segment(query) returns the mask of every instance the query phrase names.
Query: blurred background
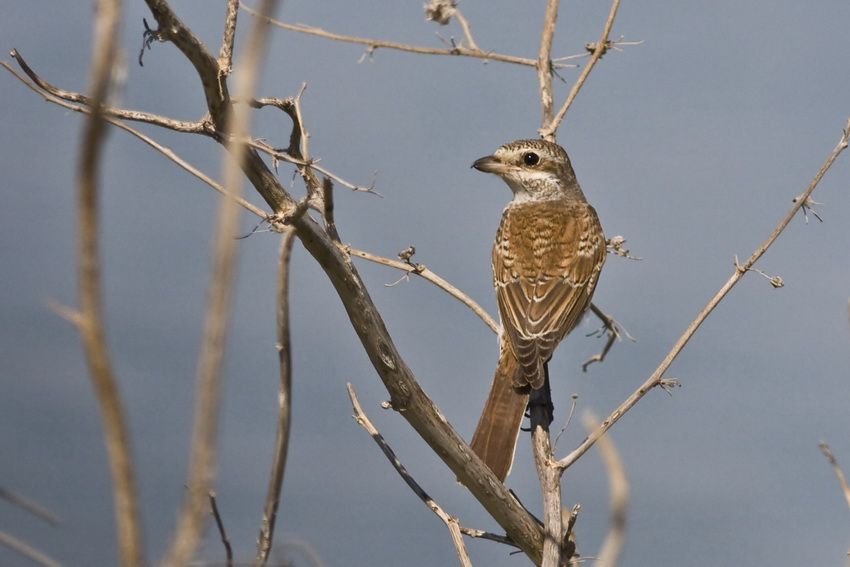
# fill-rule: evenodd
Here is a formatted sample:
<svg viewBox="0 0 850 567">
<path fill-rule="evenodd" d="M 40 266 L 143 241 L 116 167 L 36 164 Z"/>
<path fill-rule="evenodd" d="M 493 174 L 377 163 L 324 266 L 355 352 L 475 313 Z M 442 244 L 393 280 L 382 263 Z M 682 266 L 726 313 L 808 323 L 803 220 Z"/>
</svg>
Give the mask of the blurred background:
<svg viewBox="0 0 850 567">
<path fill-rule="evenodd" d="M 594 301 L 638 339 L 617 344 L 605 361 L 581 373 L 581 362 L 602 348 L 592 316 L 559 348 L 551 366 L 559 424 L 575 392 L 579 409 L 606 415 L 648 377 L 692 318 L 732 272 L 734 255 L 744 258 L 766 237 L 833 148 L 850 113 L 846 32 L 850 6 L 844 1 L 752 3 L 624 1 L 611 36 L 645 43 L 608 53 L 594 70 L 559 131 L 586 194 L 597 209 L 608 236 L 623 235 L 639 262 L 609 256 Z M 667 374 L 683 384 L 670 395 L 654 390 L 611 430 L 633 488 L 623 565 L 839 565 L 850 547 L 850 513 L 817 442 L 826 440 L 850 473 L 850 253 L 850 154 L 838 160 L 814 195 L 824 222 L 799 216 L 757 266 L 786 283 L 780 290 L 751 273 L 715 311 Z M 470 170 L 470 163 L 508 140 L 535 136 L 540 117 L 535 71 L 522 66 L 379 50 L 359 64 L 364 49 L 276 29 L 258 95 L 286 97 L 307 83 L 302 105 L 313 153 L 325 167 L 358 184 L 374 183 L 383 198 L 336 189 L 336 218 L 343 242 L 390 258 L 412 243 L 421 261 L 495 313 L 489 247 L 510 191 L 500 180 Z M 0 499 L 0 527 L 69 565 L 116 564 L 111 489 L 100 424 L 76 331 L 47 308 L 46 301 L 75 306 L 75 163 L 82 116 L 51 106 L 3 72 L 0 233 L 0 487 L 34 498 L 63 519 L 55 529 Z M 309 566 L 299 549 L 309 545 L 325 565 L 452 565 L 457 561 L 444 526 L 408 489 L 352 416 L 344 385 L 351 381 L 368 413 L 418 481 L 447 511 L 472 528 L 498 528 L 399 415 L 378 408 L 387 395 L 363 352 L 335 294 L 312 258 L 296 243 L 292 272 L 293 430 L 274 557 Z M 195 371 L 208 274 L 212 222 L 218 196 L 123 131 L 112 131 L 102 174 L 105 305 L 111 351 L 130 423 L 149 562 L 159 559 L 170 539 L 184 486 Z M 252 560 L 273 445 L 277 390 L 274 314 L 277 235 L 259 232 L 240 242 L 238 286 L 227 355 L 216 488 L 223 517 L 238 560 Z M 424 388 L 463 436 L 470 436 L 491 380 L 498 350 L 494 335 L 459 302 L 420 279 L 385 288 L 401 275 L 381 266 L 358 264 L 398 346 Z M 68 90 L 83 91 L 87 85 L 92 4 L 4 2 L 0 30 L 3 49 L 17 48 L 40 76 Z M 202 91 L 191 67 L 171 44 L 155 44 L 139 67 L 143 16 L 154 22 L 142 2 L 126 2 L 122 31 L 127 73 L 119 104 L 192 121 L 204 113 Z M 425 20 L 420 2 L 289 2 L 281 5 L 277 17 L 342 33 L 436 47 L 463 36 L 455 23 L 443 28 Z M 536 58 L 545 2 L 467 2 L 459 4 L 481 49 Z M 581 554 L 594 556 L 608 528 L 607 480 L 593 449 L 564 475 L 564 504 L 582 503 L 576 531 Z M 562 2 L 552 55 L 574 55 L 599 37 L 610 3 Z M 137 125 L 215 178 L 219 178 L 221 151 L 212 141 Z M 222 28 L 223 2 L 172 1 L 173 7 L 216 53 Z M 508 484 L 532 509 L 539 509 L 539 491 L 527 439 L 522 439 Z M 268 108 L 254 115 L 254 135 L 285 147 L 291 122 Z M 489 541 L 468 543 L 475 565 L 525 565 L 526 560 Z M 224 552 L 211 524 L 197 558 L 221 563 Z M 559 442 L 558 454 L 569 452 L 585 435 L 575 420 Z M 580 70 L 563 68 L 555 85 L 558 106 Z M 280 180 L 299 195 L 304 187 L 282 166 Z M 0 547 L 0 565 L 27 565 L 20 557 Z M 245 214 L 242 231 L 249 232 L 257 221 Z M 241 32 L 252 17 L 242 12 Z"/>
</svg>

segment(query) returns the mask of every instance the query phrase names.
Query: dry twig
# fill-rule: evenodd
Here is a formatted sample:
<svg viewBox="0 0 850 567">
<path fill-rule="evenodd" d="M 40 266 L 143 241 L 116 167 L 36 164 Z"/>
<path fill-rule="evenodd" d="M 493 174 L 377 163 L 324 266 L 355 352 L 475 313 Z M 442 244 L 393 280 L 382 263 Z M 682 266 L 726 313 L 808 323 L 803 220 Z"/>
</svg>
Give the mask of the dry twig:
<svg viewBox="0 0 850 567">
<path fill-rule="evenodd" d="M 427 507 L 444 522 L 448 529 L 460 563 L 464 567 L 473 567 L 466 550 L 458 520 L 445 512 L 422 488 L 410 474 L 383 437 L 367 417 L 358 400 L 352 385 L 348 382 L 347 387 L 349 396 L 354 412 L 354 419 L 370 435 L 405 482 Z"/>
<path fill-rule="evenodd" d="M 231 544 L 226 532 L 220 512 L 218 508 L 216 495 L 214 491 L 209 491 L 208 496 L 211 512 L 214 518 L 221 542 L 225 549 L 226 567 L 233 567 L 233 553 Z"/>
<path fill-rule="evenodd" d="M 14 551 L 24 557 L 44 567 L 61 567 L 60 563 L 44 553 L 21 540 L 3 531 L 0 531 L 0 545 L 4 546 Z"/>
<path fill-rule="evenodd" d="M 847 148 L 850 137 L 850 120 L 848 120 L 835 147 L 817 172 L 800 198 L 793 205 L 765 240 L 743 264 L 736 266 L 735 271 L 692 321 L 650 377 L 617 408 L 574 450 L 558 462 L 558 466 L 567 468 L 577 460 L 615 423 L 652 389 L 662 384 L 664 375 L 669 367 L 701 325 L 713 310 L 771 246 L 792 220 L 838 157 Z"/>
<path fill-rule="evenodd" d="M 293 229 L 286 229 L 281 237 L 277 294 L 277 348 L 279 360 L 278 420 L 276 430 L 275 446 L 260 532 L 257 543 L 256 565 L 263 565 L 267 562 L 272 545 L 275 526 L 284 476 L 290 436 L 292 368 L 289 314 L 289 269 L 292 247 L 295 234 Z"/>
<path fill-rule="evenodd" d="M 839 465 L 828 444 L 822 441 L 818 446 L 830 464 L 837 479 L 848 506 L 850 509 L 850 488 L 844 475 L 842 470 Z"/>
</svg>

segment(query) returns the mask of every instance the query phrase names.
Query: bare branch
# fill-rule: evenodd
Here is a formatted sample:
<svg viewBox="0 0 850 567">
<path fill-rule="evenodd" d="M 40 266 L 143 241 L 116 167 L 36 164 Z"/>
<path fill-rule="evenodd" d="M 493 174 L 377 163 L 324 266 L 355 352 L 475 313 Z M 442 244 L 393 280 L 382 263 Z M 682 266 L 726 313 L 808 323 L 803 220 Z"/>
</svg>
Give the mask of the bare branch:
<svg viewBox="0 0 850 567">
<path fill-rule="evenodd" d="M 542 127 L 539 132 L 542 138 L 554 142 L 555 134 L 566 113 L 576 97 L 593 68 L 609 47 L 609 36 L 620 4 L 620 0 L 613 0 L 610 11 L 599 40 L 595 45 L 590 59 L 583 69 L 568 95 L 565 101 L 553 119 L 547 124 Z"/>
<path fill-rule="evenodd" d="M 99 169 L 104 139 L 105 125 L 102 106 L 107 100 L 118 44 L 117 34 L 120 17 L 120 0 L 100 0 L 96 9 L 89 85 L 91 112 L 84 124 L 77 170 L 78 204 L 78 300 L 80 304 L 80 315 L 77 327 L 81 337 L 92 383 L 100 410 L 111 474 L 120 560 L 123 566 L 143 565 L 144 560 L 133 467 L 125 418 L 117 385 L 107 351 L 101 300 L 98 203 L 99 199 Z"/>
<path fill-rule="evenodd" d="M 533 455 L 539 479 L 543 504 L 544 535 L 542 567 L 561 567 L 564 549 L 562 537 L 564 533 L 563 527 L 561 491 L 560 481 L 562 470 L 554 466 L 554 459 L 549 432 L 552 413 L 552 404 L 547 371 L 547 379 L 543 388 L 532 391 L 529 400 L 529 408 Z"/>
<path fill-rule="evenodd" d="M 206 507 L 206 500 L 212 478 L 215 459 L 222 361 L 227 332 L 235 268 L 236 242 L 232 236 L 238 228 L 239 209 L 232 199 L 223 199 L 220 205 L 214 239 L 213 262 L 196 386 L 196 406 L 191 445 L 186 496 L 182 506 L 175 533 L 164 563 L 173 567 L 183 567 L 192 556 L 200 538 Z M 267 27 L 264 22 L 257 20 L 252 27 L 244 54 L 240 59 L 240 72 L 237 77 L 236 93 L 245 100 L 252 96 L 264 51 Z M 247 161 L 248 153 L 244 145 L 237 141 L 229 145 L 223 168 L 224 184 L 229 194 L 241 196 L 241 171 Z M 235 140 L 239 140 L 250 130 L 249 107 L 237 105 L 226 123 Z M 160 3 L 149 0 L 150 5 L 162 27 L 165 12 Z M 272 13 L 276 0 L 264 0 L 262 4 L 263 13 Z M 151 4 L 158 4 L 161 11 L 157 12 Z M 208 104 L 213 112 L 208 93 Z"/>
<path fill-rule="evenodd" d="M 422 54 L 450 56 L 461 56 L 535 67 L 538 60 L 502 54 L 481 50 L 474 46 L 474 42 L 468 47 L 458 45 L 444 49 L 417 46 L 389 41 L 365 38 L 329 32 L 320 28 L 298 24 L 290 24 L 270 18 L 265 18 L 269 23 L 282 29 L 315 36 L 331 40 L 368 46 L 368 53 L 373 53 L 376 49 L 383 48 Z M 258 12 L 242 4 L 241 9 L 256 17 L 262 17 Z"/>
<path fill-rule="evenodd" d="M 214 491 L 208 491 L 208 497 L 212 515 L 214 517 L 221 541 L 225 549 L 226 559 L 226 567 L 233 567 L 233 553 L 231 544 L 228 537 L 218 508 L 216 495 Z"/>
<path fill-rule="evenodd" d="M 601 351 L 584 361 L 582 365 L 582 371 L 586 372 L 590 364 L 597 362 L 603 362 L 605 358 L 615 342 L 620 340 L 624 334 L 630 341 L 634 342 L 635 340 L 614 318 L 609 316 L 602 311 L 596 305 L 591 303 L 590 308 L 593 313 L 602 321 L 603 327 L 588 336 L 601 336 L 604 332 L 607 336 L 606 342 Z"/>
<path fill-rule="evenodd" d="M 598 441 L 597 446 L 608 476 L 610 500 L 610 523 L 608 532 L 595 562 L 596 567 L 615 567 L 620 557 L 624 541 L 626 522 L 626 515 L 629 498 L 629 485 L 622 462 L 613 443 L 607 435 L 603 435 Z M 589 435 L 599 426 L 597 417 L 590 412 L 586 412 L 582 418 L 582 422 Z"/>
<path fill-rule="evenodd" d="M 61 563 L 50 557 L 44 553 L 6 532 L 0 530 L 0 544 L 16 552 L 22 556 L 44 567 L 61 567 Z"/>
<path fill-rule="evenodd" d="M 386 441 L 365 414 L 357 398 L 352 385 L 348 382 L 347 387 L 349 396 L 354 412 L 354 418 L 372 438 L 378 445 L 387 458 L 408 486 L 425 505 L 443 521 L 449 530 L 454 547 L 462 567 L 473 567 L 468 556 L 457 519 L 448 515 L 422 488 L 410 474 L 401 462 Z"/>
<path fill-rule="evenodd" d="M 139 111 L 115 108 L 103 105 L 107 101 L 101 101 L 101 111 L 104 116 L 121 119 L 152 124 L 179 132 L 211 135 L 211 131 L 205 121 L 191 122 L 181 121 L 155 114 Z M 43 91 L 59 99 L 80 104 L 88 108 L 93 108 L 93 100 L 89 97 L 82 94 L 61 89 L 44 80 L 32 70 L 17 50 L 13 50 L 9 52 L 27 76 Z M 4 61 L 0 63 L 6 68 L 21 79 Z"/>
<path fill-rule="evenodd" d="M 62 521 L 49 509 L 37 502 L 31 499 L 12 491 L 6 489 L 0 488 L 0 499 L 3 499 L 16 506 L 26 511 L 52 526 L 58 526 Z"/>
<path fill-rule="evenodd" d="M 831 466 L 847 503 L 848 507 L 850 507 L 850 488 L 842 471 L 828 444 L 824 442 L 818 443 L 821 451 L 827 459 Z"/>
<path fill-rule="evenodd" d="M 496 322 L 484 309 L 468 296 L 444 279 L 429 269 L 424 264 L 398 261 L 382 257 L 345 245 L 340 246 L 345 253 L 379 264 L 401 270 L 409 274 L 415 274 L 432 283 L 460 301 L 469 308 L 495 333 L 499 333 L 499 326 Z"/>
<path fill-rule="evenodd" d="M 551 48 L 555 30 L 558 11 L 559 0 L 547 0 L 546 9 L 537 63 L 536 63 L 539 86 L 539 93 L 542 110 L 542 118 L 541 127 L 548 125 L 552 119 L 552 107 L 553 103 L 552 88 L 552 71 Z"/>
<path fill-rule="evenodd" d="M 224 32 L 218 60 L 219 72 L 224 76 L 228 76 L 232 69 L 232 59 L 238 12 L 240 0 L 227 0 Z"/>
<path fill-rule="evenodd" d="M 289 313 L 289 269 L 292 246 L 295 234 L 293 229 L 286 229 L 281 238 L 279 257 L 279 266 L 277 294 L 277 318 L 278 340 L 276 346 L 279 358 L 279 375 L 278 418 L 274 451 L 262 522 L 257 543 L 256 565 L 266 565 L 271 549 L 285 470 L 289 443 L 291 415 L 292 370 Z"/>
<path fill-rule="evenodd" d="M 838 157 L 847 148 L 850 137 L 850 120 L 847 121 L 839 141 L 817 172 L 800 198 L 793 205 L 766 239 L 743 264 L 736 266 L 736 270 L 697 315 L 678 339 L 670 351 L 647 380 L 609 415 L 596 430 L 592 433 L 574 450 L 558 462 L 558 466 L 567 468 L 582 456 L 595 442 L 645 395 L 655 387 L 661 385 L 666 371 L 690 339 L 713 310 L 771 246 L 792 220 Z"/>
</svg>

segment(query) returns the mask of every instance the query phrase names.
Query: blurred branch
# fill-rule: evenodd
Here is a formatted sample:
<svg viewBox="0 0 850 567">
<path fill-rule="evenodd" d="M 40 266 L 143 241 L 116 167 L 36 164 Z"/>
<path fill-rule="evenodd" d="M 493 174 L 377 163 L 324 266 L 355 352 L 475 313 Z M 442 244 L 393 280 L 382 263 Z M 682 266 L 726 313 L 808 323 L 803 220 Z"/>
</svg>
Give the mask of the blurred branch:
<svg viewBox="0 0 850 567">
<path fill-rule="evenodd" d="M 218 416 L 220 401 L 221 368 L 231 305 L 236 255 L 236 241 L 232 236 L 238 228 L 239 210 L 233 199 L 224 199 L 220 204 L 214 235 L 212 266 L 196 385 L 196 403 L 187 479 L 187 492 L 182 505 L 174 537 L 163 564 L 173 567 L 181 567 L 187 563 L 196 549 L 202 530 L 215 459 Z M 217 125 L 225 124 L 228 131 L 236 141 L 228 145 L 223 166 L 223 180 L 228 193 L 240 197 L 242 183 L 241 172 L 248 159 L 248 150 L 239 140 L 248 133 L 250 126 L 250 108 L 238 104 L 229 117 L 215 115 L 214 108 L 218 103 L 209 102 L 211 94 L 207 92 L 209 109 Z M 252 97 L 264 52 L 267 28 L 264 22 L 257 20 L 248 34 L 244 54 L 240 58 L 235 90 L 242 99 Z M 161 2 L 147 1 L 161 28 L 168 12 Z M 272 13 L 277 0 L 263 0 L 262 13 Z M 195 56 L 206 65 L 212 58 L 206 53 Z M 185 38 L 186 34 L 174 34 L 174 29 L 169 27 L 170 39 Z M 214 76 L 219 77 L 217 63 Z M 226 93 L 226 88 L 222 85 L 220 93 Z"/>
<path fill-rule="evenodd" d="M 604 435 L 599 439 L 597 446 L 608 476 L 611 505 L 609 530 L 603 543 L 594 565 L 598 567 L 615 567 L 620 557 L 624 542 L 627 509 L 629 498 L 629 485 L 622 462 L 614 445 L 608 436 Z M 598 417 L 587 411 L 582 418 L 582 422 L 589 435 L 599 426 Z"/>
<path fill-rule="evenodd" d="M 458 45 L 443 49 L 417 46 L 390 41 L 373 39 L 333 33 L 320 28 L 298 24 L 290 24 L 267 17 L 266 21 L 271 24 L 282 29 L 342 42 L 365 45 L 370 55 L 377 49 L 382 48 L 421 54 L 471 57 L 480 59 L 535 67 L 538 60 L 480 50 L 472 41 L 469 47 Z M 258 18 L 264 18 L 258 12 L 242 4 L 241 9 Z M 460 24 L 463 28 L 465 20 Z"/>
<path fill-rule="evenodd" d="M 609 48 L 609 36 L 620 4 L 620 0 L 613 0 L 609 13 L 600 38 L 593 47 L 593 52 L 590 59 L 583 69 L 568 95 L 565 101 L 553 119 L 543 126 L 539 132 L 542 138 L 554 142 L 555 134 L 566 113 L 582 87 L 593 68 L 599 60 Z"/>
<path fill-rule="evenodd" d="M 120 396 L 109 358 L 103 321 L 100 265 L 99 218 L 99 171 L 103 148 L 105 129 L 103 106 L 107 100 L 118 49 L 118 30 L 121 6 L 119 0 L 100 0 L 96 6 L 89 84 L 91 112 L 84 123 L 77 166 L 78 262 L 78 287 L 79 315 L 76 325 L 81 337 L 92 383 L 100 412 L 111 474 L 120 561 L 123 566 L 143 565 L 143 549 L 133 467 L 126 424 Z"/>
<path fill-rule="evenodd" d="M 226 567 L 233 567 L 233 553 L 231 544 L 228 537 L 218 508 L 216 495 L 214 491 L 208 491 L 208 497 L 212 514 L 214 518 L 221 541 L 225 549 L 226 559 Z"/>
<path fill-rule="evenodd" d="M 383 437 L 368 418 L 360 405 L 352 385 L 348 382 L 347 387 L 349 396 L 354 412 L 354 420 L 370 435 L 408 486 L 427 507 L 444 522 L 448 529 L 460 563 L 462 567 L 473 567 L 468 556 L 457 519 L 448 515 L 422 488 L 410 474 Z"/>
<path fill-rule="evenodd" d="M 822 441 L 818 446 L 830 464 L 837 479 L 848 506 L 850 508 L 850 488 L 842 471 L 828 444 Z"/>
<path fill-rule="evenodd" d="M 9 490 L 0 488 L 0 499 L 3 499 L 16 506 L 26 511 L 44 521 L 52 526 L 58 526 L 62 521 L 50 510 L 36 501 Z"/>
<path fill-rule="evenodd" d="M 850 137 L 850 119 L 842 131 L 840 139 L 807 187 L 803 194 L 796 201 L 765 240 L 742 265 L 736 262 L 735 271 L 697 315 L 678 339 L 670 351 L 648 379 L 617 408 L 574 450 L 558 462 L 558 466 L 567 468 L 577 460 L 612 426 L 644 396 L 655 387 L 663 384 L 663 377 L 666 371 L 711 312 L 772 245 L 793 219 L 837 158 L 847 148 Z"/>
<path fill-rule="evenodd" d="M 16 552 L 22 556 L 44 567 L 61 567 L 61 563 L 35 548 L 15 537 L 3 531 L 0 531 L 0 544 Z"/>
<path fill-rule="evenodd" d="M 293 229 L 286 229 L 281 238 L 279 257 L 277 297 L 277 326 L 278 338 L 276 346 L 279 358 L 279 375 L 278 418 L 274 451 L 262 522 L 257 542 L 256 565 L 264 565 L 267 561 L 271 550 L 287 458 L 290 434 L 291 412 L 292 370 L 289 312 L 289 270 L 292 247 L 295 234 Z"/>
</svg>

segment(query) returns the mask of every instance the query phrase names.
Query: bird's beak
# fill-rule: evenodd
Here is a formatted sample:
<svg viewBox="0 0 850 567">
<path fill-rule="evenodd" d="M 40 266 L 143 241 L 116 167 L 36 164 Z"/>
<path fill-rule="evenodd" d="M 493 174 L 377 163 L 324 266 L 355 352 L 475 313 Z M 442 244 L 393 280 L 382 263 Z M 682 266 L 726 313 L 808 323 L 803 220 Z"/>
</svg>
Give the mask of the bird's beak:
<svg viewBox="0 0 850 567">
<path fill-rule="evenodd" d="M 491 155 L 491 156 L 482 157 L 474 162 L 471 167 L 483 172 L 496 174 L 500 174 L 506 171 L 506 166 L 497 158 Z"/>
</svg>

